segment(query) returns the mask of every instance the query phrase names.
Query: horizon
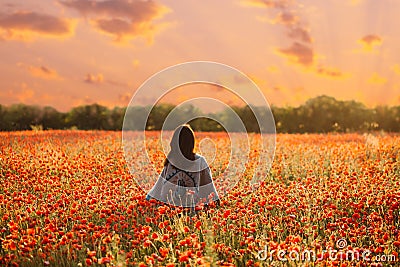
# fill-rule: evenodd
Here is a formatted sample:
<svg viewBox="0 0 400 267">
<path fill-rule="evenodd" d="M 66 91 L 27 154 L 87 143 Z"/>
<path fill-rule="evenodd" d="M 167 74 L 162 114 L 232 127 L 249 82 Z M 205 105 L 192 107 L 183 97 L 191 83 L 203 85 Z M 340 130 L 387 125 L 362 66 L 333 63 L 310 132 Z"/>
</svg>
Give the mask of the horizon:
<svg viewBox="0 0 400 267">
<path fill-rule="evenodd" d="M 326 95 L 320 95 L 307 99 L 303 102 L 297 105 L 292 105 L 294 106 L 288 105 L 281 106 L 270 104 L 270 108 L 298 108 L 306 104 L 306 102 L 315 99 L 322 97 L 326 97 L 331 98 L 339 102 L 350 102 L 354 101 L 355 102 L 363 105 L 367 109 L 375 109 L 379 107 L 386 107 L 391 108 L 396 107 L 400 107 L 400 104 L 396 105 L 381 105 L 369 106 L 359 101 L 352 99 L 346 100 L 338 99 L 332 96 Z M 54 108 L 57 112 L 64 113 L 69 113 L 72 109 L 84 106 L 98 105 L 106 108 L 110 110 L 117 108 L 128 108 L 130 105 L 120 106 L 113 106 L 111 107 L 102 105 L 99 103 L 95 103 L 85 104 L 74 106 L 67 110 L 60 110 L 53 106 L 49 105 L 42 105 L 36 104 L 34 105 L 22 103 L 13 103 L 6 105 L 0 103 L 0 107 L 1 106 L 8 108 L 12 106 L 19 105 L 33 106 L 41 108 L 47 108 L 45 107 Z M 161 104 L 170 105 L 176 107 L 177 105 L 170 102 L 158 102 L 154 105 L 150 104 L 149 105 L 131 106 L 134 107 L 151 107 L 149 106 L 155 107 Z M 223 111 L 223 109 L 212 109 L 211 111 L 207 112 L 204 111 L 201 106 L 195 105 L 191 104 L 186 104 L 200 109 L 201 112 L 210 113 Z M 239 105 L 232 105 L 229 107 L 238 107 L 242 108 L 247 104 L 243 103 Z M 254 106 L 257 107 L 259 106 Z"/>
</svg>

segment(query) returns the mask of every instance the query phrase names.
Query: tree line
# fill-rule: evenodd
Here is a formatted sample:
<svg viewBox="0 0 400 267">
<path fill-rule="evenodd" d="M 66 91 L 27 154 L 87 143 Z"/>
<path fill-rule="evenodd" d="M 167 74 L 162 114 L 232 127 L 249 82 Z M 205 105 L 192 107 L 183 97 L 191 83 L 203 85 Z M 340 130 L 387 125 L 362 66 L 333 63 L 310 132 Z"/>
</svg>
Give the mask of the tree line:
<svg viewBox="0 0 400 267">
<path fill-rule="evenodd" d="M 400 132 L 400 106 L 378 106 L 374 108 L 368 108 L 360 102 L 352 101 L 340 101 L 328 96 L 320 96 L 309 100 L 297 107 L 271 107 L 277 132 L 288 133 L 301 133 L 350 132 L 380 131 L 395 132 Z M 100 130 L 122 130 L 125 113 L 135 114 L 134 118 L 144 120 L 149 112 L 149 117 L 145 123 L 146 130 L 161 130 L 164 122 L 168 115 L 176 106 L 162 103 L 156 105 L 150 111 L 150 107 L 116 107 L 112 109 L 96 104 L 76 107 L 67 112 L 60 112 L 52 107 L 43 107 L 20 104 L 8 106 L 0 105 L 0 130 L 4 131 L 63 129 Z M 203 114 L 198 108 L 191 106 L 187 106 L 176 109 L 173 114 L 183 119 L 205 116 L 209 118 L 197 118 L 189 122 L 195 131 L 223 131 L 225 126 L 236 122 L 232 117 L 231 111 L 225 110 L 210 114 Z M 243 122 L 248 132 L 260 132 L 254 112 L 262 109 L 255 107 L 245 106 L 243 107 L 231 107 Z M 134 130 L 139 122 L 129 121 L 132 125 L 128 128 Z"/>
</svg>

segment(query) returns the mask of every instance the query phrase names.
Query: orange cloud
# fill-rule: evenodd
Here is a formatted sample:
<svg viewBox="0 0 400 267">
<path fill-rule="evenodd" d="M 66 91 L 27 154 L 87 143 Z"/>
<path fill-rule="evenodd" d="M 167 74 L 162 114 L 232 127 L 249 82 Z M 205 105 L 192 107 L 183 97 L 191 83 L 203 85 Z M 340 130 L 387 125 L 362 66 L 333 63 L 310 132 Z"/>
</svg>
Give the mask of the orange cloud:
<svg viewBox="0 0 400 267">
<path fill-rule="evenodd" d="M 313 46 L 313 39 L 307 26 L 304 20 L 301 16 L 301 4 L 298 4 L 296 0 L 242 0 L 242 5 L 246 6 L 270 9 L 279 12 L 277 17 L 271 22 L 283 25 L 287 32 L 287 36 L 292 42 L 290 46 L 285 48 L 277 48 L 276 50 L 277 54 L 286 58 L 291 64 L 302 67 L 304 71 L 312 72 L 320 76 L 336 79 L 345 77 L 346 75 L 337 69 L 323 66 L 318 62 L 316 53 Z M 261 18 L 264 22 L 267 19 Z M 368 37 L 366 41 L 369 41 Z"/>
<path fill-rule="evenodd" d="M 132 64 L 134 68 L 138 68 L 140 64 L 140 61 L 137 59 L 136 59 L 132 61 Z"/>
<path fill-rule="evenodd" d="M 276 92 L 284 92 L 288 90 L 284 87 L 280 86 L 273 86 L 273 88 L 272 89 Z"/>
<path fill-rule="evenodd" d="M 76 21 L 70 19 L 60 18 L 50 15 L 33 12 L 17 12 L 10 14 L 0 15 L 0 38 L 3 40 L 31 41 L 36 37 L 64 38 L 73 35 L 76 24 Z"/>
<path fill-rule="evenodd" d="M 111 80 L 110 80 L 105 81 L 109 84 L 120 87 L 130 87 L 129 83 L 117 81 Z"/>
<path fill-rule="evenodd" d="M 287 37 L 293 42 L 288 48 L 280 48 L 276 50 L 278 54 L 285 57 L 293 64 L 308 68 L 314 65 L 315 61 L 315 53 L 312 44 L 313 40 L 304 22 L 298 14 L 301 11 L 300 6 L 295 0 L 247 0 L 242 2 L 243 5 L 261 7 L 274 10 L 279 12 L 278 15 L 273 22 L 284 26 L 287 31 Z"/>
<path fill-rule="evenodd" d="M 280 12 L 274 21 L 274 23 L 277 23 L 287 25 L 293 25 L 297 23 L 298 23 L 299 18 L 293 12 L 287 11 L 282 11 L 284 12 Z"/>
<path fill-rule="evenodd" d="M 124 94 L 119 94 L 118 97 L 118 102 L 124 105 L 128 105 L 131 99 L 132 95 L 131 93 L 126 93 Z"/>
<path fill-rule="evenodd" d="M 279 73 L 280 71 L 278 67 L 274 66 L 269 66 L 268 68 L 267 66 L 267 71 L 271 73 Z"/>
<path fill-rule="evenodd" d="M 19 102 L 24 103 L 26 103 L 27 100 L 32 99 L 32 98 L 35 94 L 35 93 L 27 84 L 23 83 L 21 85 L 21 89 L 17 94 L 16 92 L 16 96 Z"/>
<path fill-rule="evenodd" d="M 249 77 L 258 87 L 262 87 L 266 86 L 266 81 L 264 79 L 254 75 L 249 75 Z"/>
<path fill-rule="evenodd" d="M 289 48 L 283 49 L 278 49 L 277 53 L 287 58 L 290 63 L 301 67 L 308 72 L 312 72 L 320 76 L 335 79 L 341 79 L 349 76 L 336 68 L 328 67 L 318 63 L 317 57 L 314 53 L 313 49 L 308 45 L 303 44 L 295 42 Z"/>
<path fill-rule="evenodd" d="M 289 6 L 291 1 L 289 0 L 246 0 L 242 0 L 241 3 L 244 6 L 254 7 L 265 8 L 285 8 Z"/>
<path fill-rule="evenodd" d="M 93 16 L 90 23 L 100 32 L 113 37 L 115 42 L 124 42 L 128 40 L 131 40 L 139 36 L 146 37 L 151 41 L 156 32 L 165 27 L 165 24 L 154 24 L 154 20 L 163 17 L 165 13 L 169 12 L 168 8 L 153 1 L 129 0 L 106 0 L 101 2 L 93 0 L 73 0 L 69 1 L 61 1 L 60 3 L 66 7 L 74 9 L 84 16 Z"/>
<path fill-rule="evenodd" d="M 383 42 L 383 40 L 380 36 L 372 34 L 369 34 L 358 40 L 358 41 L 363 47 L 363 52 L 373 52 L 375 48 L 376 47 L 380 46 Z"/>
<path fill-rule="evenodd" d="M 290 47 L 283 49 L 279 49 L 277 50 L 278 54 L 280 54 L 288 58 L 288 60 L 292 63 L 303 66 L 304 67 L 310 67 L 313 65 L 315 57 L 313 49 L 309 46 L 298 42 L 294 42 Z"/>
<path fill-rule="evenodd" d="M 327 67 L 322 66 L 318 66 L 315 71 L 318 75 L 327 77 L 337 79 L 343 78 L 347 76 L 341 71 L 339 69 Z"/>
<path fill-rule="evenodd" d="M 103 74 L 99 73 L 97 74 L 87 73 L 83 80 L 85 83 L 92 84 L 101 84 L 105 83 L 113 86 L 124 87 L 130 87 L 130 84 L 126 82 L 124 82 L 113 80 L 105 79 Z"/>
<path fill-rule="evenodd" d="M 357 6 L 363 3 L 365 1 L 363 0 L 350 0 L 349 3 L 349 4 L 353 6 Z"/>
<path fill-rule="evenodd" d="M 392 69 L 396 74 L 400 75 L 400 65 L 399 64 L 395 64 L 392 68 Z"/>
<path fill-rule="evenodd" d="M 95 74 L 87 74 L 84 80 L 84 82 L 91 84 L 98 84 L 103 82 L 104 80 L 104 76 L 101 74 L 93 75 Z"/>
<path fill-rule="evenodd" d="M 18 63 L 17 65 L 23 68 L 27 69 L 32 76 L 44 79 L 49 79 L 47 80 L 54 79 L 61 79 L 61 78 L 57 72 L 57 71 L 45 66 L 32 66 L 26 65 L 22 63 Z"/>
<path fill-rule="evenodd" d="M 295 40 L 301 41 L 301 42 L 310 44 L 312 43 L 312 39 L 308 30 L 303 27 L 297 26 L 293 27 L 291 27 L 288 34 L 289 37 Z"/>
<path fill-rule="evenodd" d="M 387 81 L 387 79 L 381 76 L 377 73 L 373 73 L 373 74 L 367 81 L 368 83 L 376 85 L 382 85 L 386 83 Z"/>
</svg>

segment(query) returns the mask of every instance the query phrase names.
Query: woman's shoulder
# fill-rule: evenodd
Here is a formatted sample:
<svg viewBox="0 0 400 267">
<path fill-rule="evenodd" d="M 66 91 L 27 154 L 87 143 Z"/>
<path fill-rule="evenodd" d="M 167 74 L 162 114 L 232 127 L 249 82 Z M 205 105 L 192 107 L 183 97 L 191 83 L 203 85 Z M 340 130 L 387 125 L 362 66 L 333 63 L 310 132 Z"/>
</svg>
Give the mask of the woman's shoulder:
<svg viewBox="0 0 400 267">
<path fill-rule="evenodd" d="M 199 160 L 202 169 L 208 166 L 208 164 L 204 156 L 203 156 L 199 154 L 195 154 L 195 160 Z"/>
<path fill-rule="evenodd" d="M 201 155 L 196 153 L 194 156 L 195 156 L 195 160 L 201 159 L 199 160 L 204 161 L 205 161 L 205 158 Z"/>
</svg>

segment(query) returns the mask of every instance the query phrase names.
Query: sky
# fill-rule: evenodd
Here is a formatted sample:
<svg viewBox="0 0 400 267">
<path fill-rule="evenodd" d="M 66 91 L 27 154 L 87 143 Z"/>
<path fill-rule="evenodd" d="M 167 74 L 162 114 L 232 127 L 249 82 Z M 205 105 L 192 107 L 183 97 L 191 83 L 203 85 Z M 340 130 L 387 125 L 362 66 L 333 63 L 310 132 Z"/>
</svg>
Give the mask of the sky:
<svg viewBox="0 0 400 267">
<path fill-rule="evenodd" d="M 243 72 L 257 84 L 269 103 L 276 106 L 297 106 L 309 99 L 321 95 L 329 95 L 341 100 L 356 100 L 370 107 L 378 105 L 400 105 L 400 19 L 400 1 L 396 0 L 224 0 L 147 1 L 136 0 L 0 0 L 0 105 L 19 103 L 54 107 L 62 112 L 76 106 L 97 103 L 110 107 L 127 105 L 137 89 L 151 76 L 168 67 L 188 61 L 211 61 L 226 64 Z M 231 105 L 240 104 L 241 100 L 225 89 L 216 86 L 188 85 L 176 89 L 164 96 L 161 101 L 176 104 L 199 96 L 214 97 Z M 147 100 L 143 98 L 143 105 L 156 97 L 150 89 Z"/>
</svg>

